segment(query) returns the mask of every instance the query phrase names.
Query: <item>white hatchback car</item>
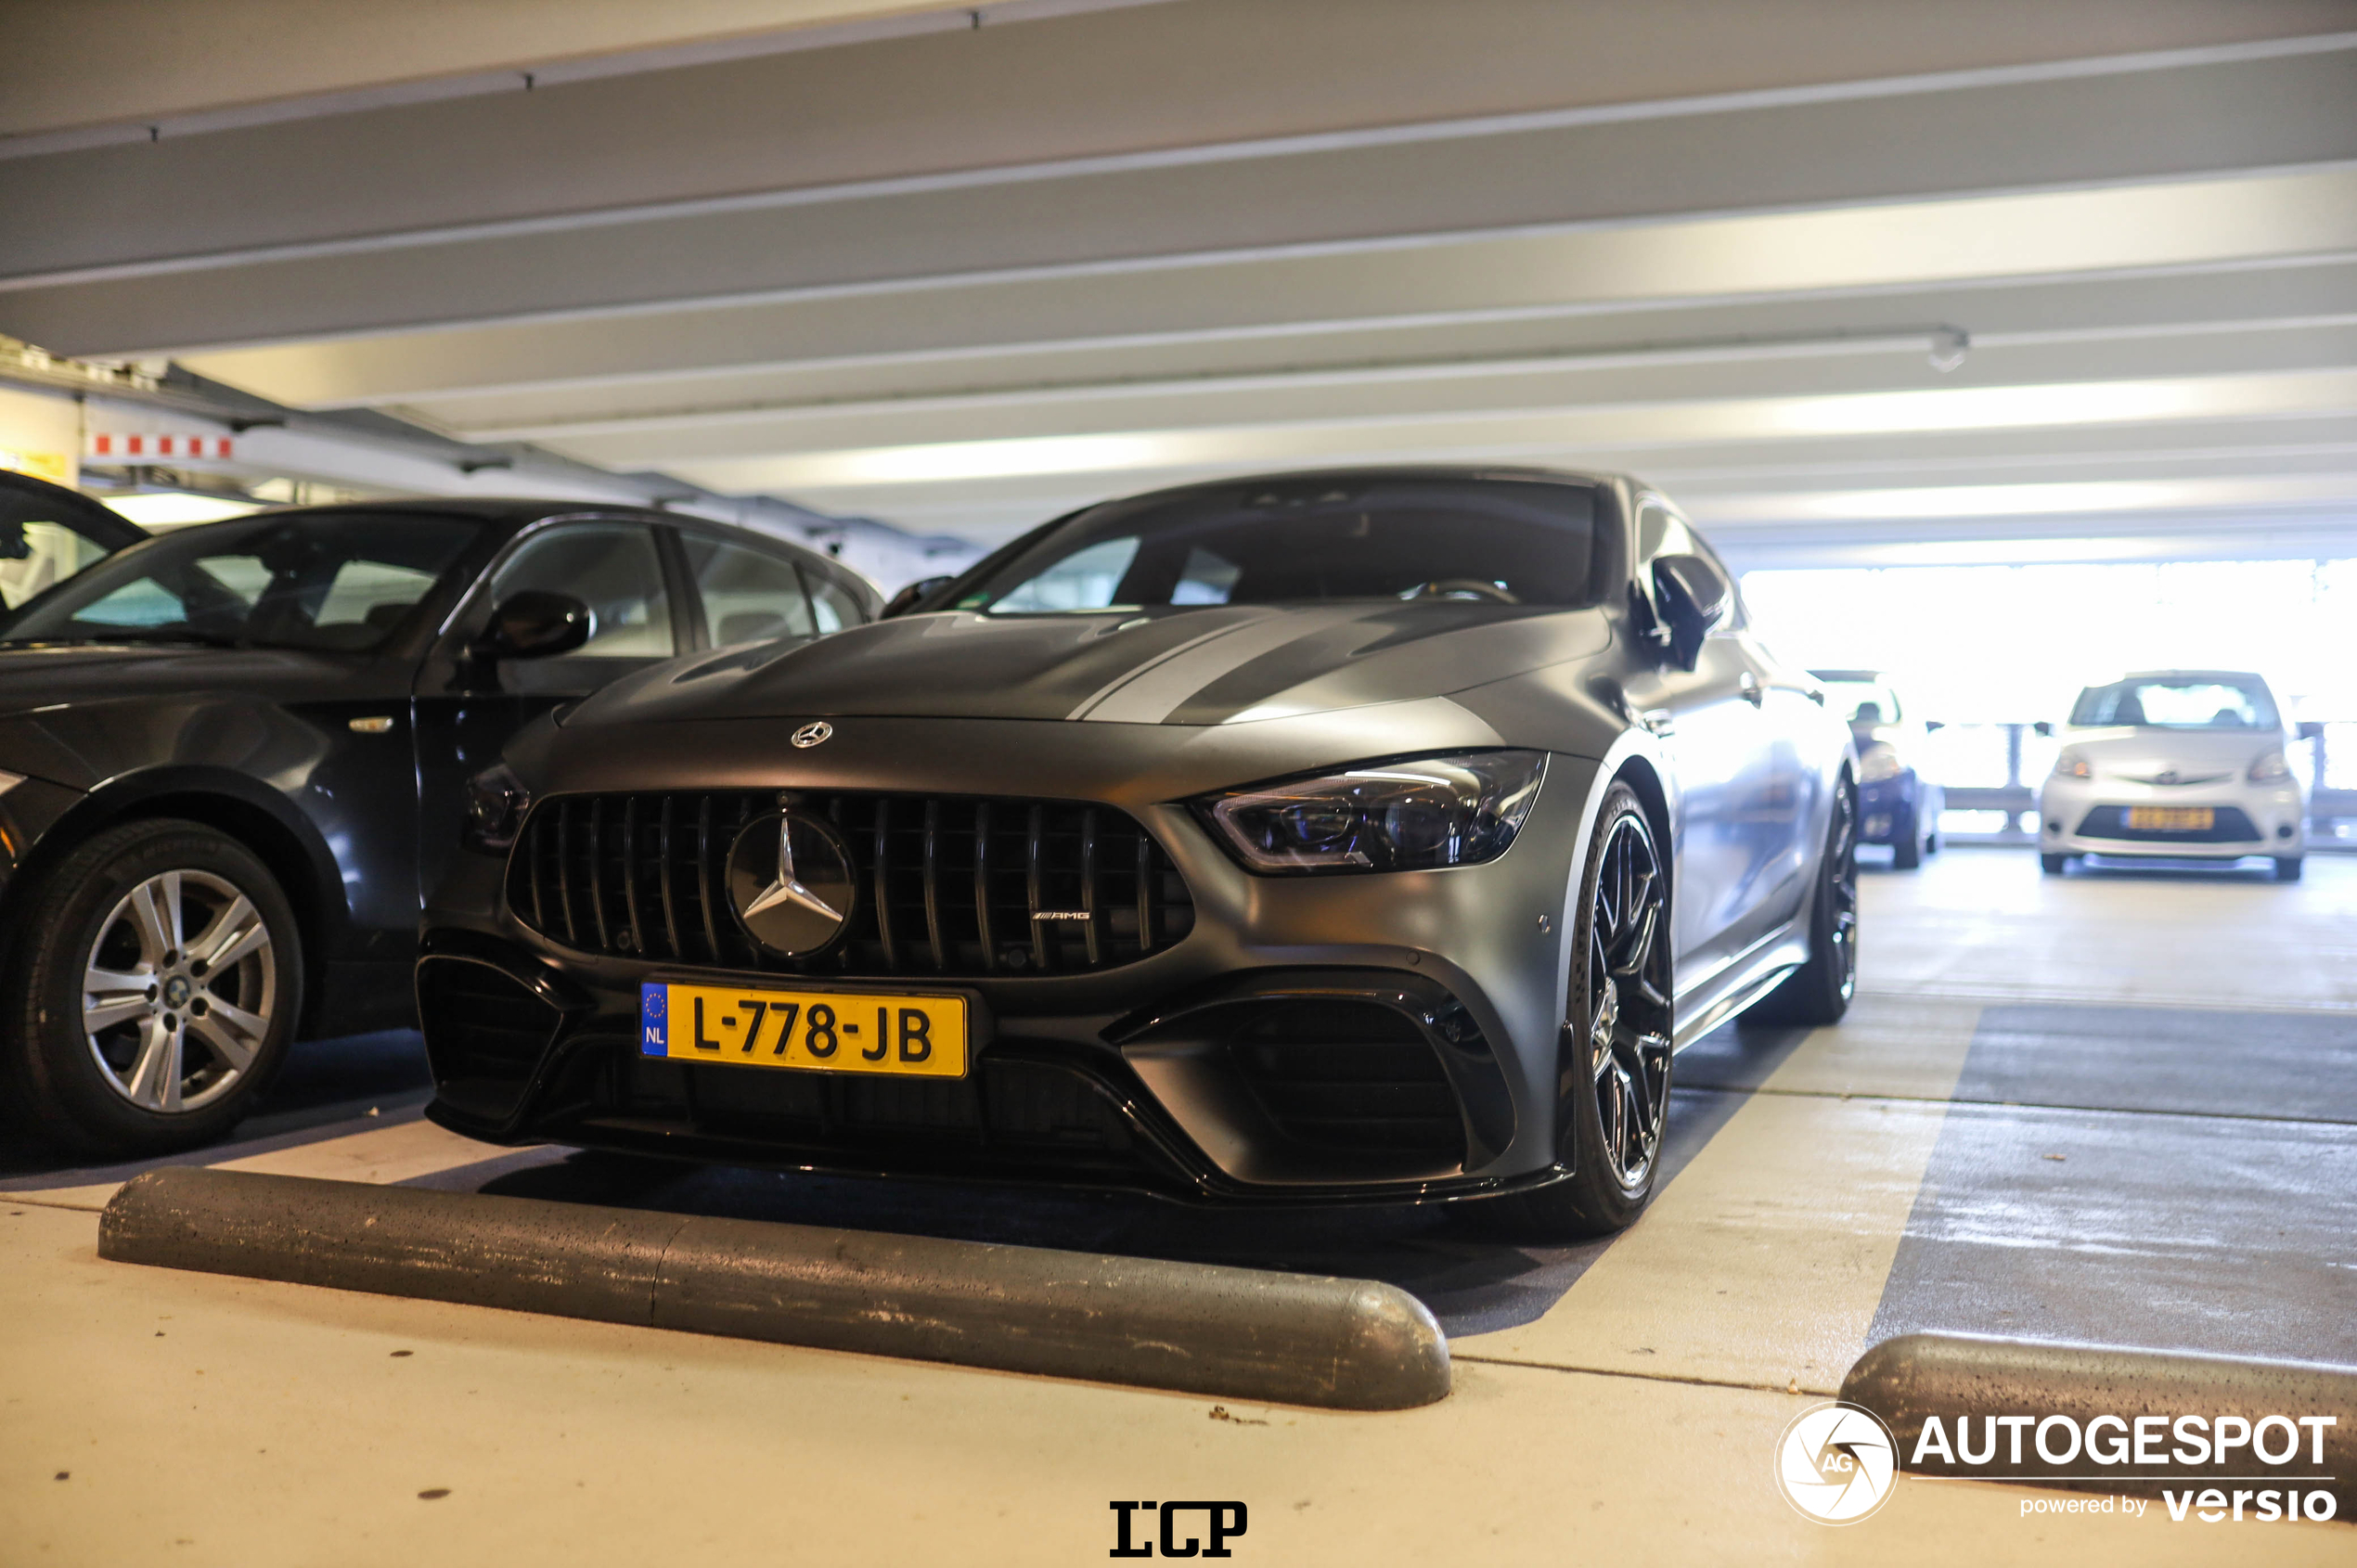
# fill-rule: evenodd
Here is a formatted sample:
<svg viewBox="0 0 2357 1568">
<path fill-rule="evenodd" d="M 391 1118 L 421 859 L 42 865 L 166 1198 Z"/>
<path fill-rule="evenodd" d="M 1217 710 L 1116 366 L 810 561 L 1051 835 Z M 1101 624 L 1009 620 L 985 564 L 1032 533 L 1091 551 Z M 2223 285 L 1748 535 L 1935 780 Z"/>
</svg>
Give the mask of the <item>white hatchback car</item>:
<svg viewBox="0 0 2357 1568">
<path fill-rule="evenodd" d="M 2164 671 L 2135 674 L 2082 690 L 2073 707 L 2054 768 L 2040 792 L 2041 865 L 2045 873 L 2057 875 L 2078 855 L 2194 857 L 2225 860 L 2261 855 L 2273 858 L 2277 880 L 2298 880 L 2303 861 L 2306 802 L 2286 755 L 2289 736 L 2267 683 L 2255 674 L 2220 671 Z"/>
</svg>

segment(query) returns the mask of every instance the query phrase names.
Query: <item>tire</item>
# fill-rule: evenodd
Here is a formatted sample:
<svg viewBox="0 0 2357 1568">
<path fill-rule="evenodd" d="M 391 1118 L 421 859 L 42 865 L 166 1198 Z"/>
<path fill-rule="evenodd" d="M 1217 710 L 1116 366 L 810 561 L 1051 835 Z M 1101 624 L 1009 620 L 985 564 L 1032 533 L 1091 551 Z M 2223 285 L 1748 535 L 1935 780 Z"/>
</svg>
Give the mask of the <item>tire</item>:
<svg viewBox="0 0 2357 1568">
<path fill-rule="evenodd" d="M 2274 862 L 2274 880 L 2279 882 L 2293 882 L 2302 879 L 2303 858 L 2299 856 L 2277 857 Z"/>
<path fill-rule="evenodd" d="M 1810 958 L 1799 969 L 1742 1015 L 1742 1022 L 1758 1025 L 1820 1027 L 1839 1022 L 1856 993 L 1858 923 L 1856 848 L 1857 799 L 1855 786 L 1845 777 L 1836 794 L 1824 849 L 1810 902 Z"/>
<path fill-rule="evenodd" d="M 1924 852 L 1915 814 L 1910 811 L 1902 819 L 1895 820 L 1892 839 L 1894 869 L 1915 870 L 1921 865 Z"/>
<path fill-rule="evenodd" d="M 1668 926 L 1669 873 L 1642 802 L 1630 786 L 1616 782 L 1606 793 L 1587 855 L 1563 1026 L 1561 1077 L 1569 1080 L 1565 1125 L 1558 1128 L 1558 1165 L 1567 1173 L 1548 1186 L 1475 1204 L 1485 1227 L 1552 1240 L 1606 1234 L 1628 1227 L 1644 1211 L 1654 1190 L 1667 1112 L 1673 1026 Z"/>
<path fill-rule="evenodd" d="M 251 1112 L 284 1060 L 303 1001 L 301 937 L 291 906 L 270 871 L 242 844 L 200 823 L 162 819 L 132 823 L 97 835 L 53 868 L 33 888 L 21 927 L 29 938 L 7 964 L 9 1008 L 0 1071 L 9 1081 L 6 1101 L 30 1131 L 81 1151 L 135 1157 L 184 1150 L 217 1139 Z M 119 983 L 90 991 L 93 973 L 111 975 Z"/>
<path fill-rule="evenodd" d="M 2041 865 L 2042 873 L 2049 876 L 2060 876 L 2064 874 L 2066 868 L 2070 857 L 2067 855 L 2041 853 Z"/>
</svg>

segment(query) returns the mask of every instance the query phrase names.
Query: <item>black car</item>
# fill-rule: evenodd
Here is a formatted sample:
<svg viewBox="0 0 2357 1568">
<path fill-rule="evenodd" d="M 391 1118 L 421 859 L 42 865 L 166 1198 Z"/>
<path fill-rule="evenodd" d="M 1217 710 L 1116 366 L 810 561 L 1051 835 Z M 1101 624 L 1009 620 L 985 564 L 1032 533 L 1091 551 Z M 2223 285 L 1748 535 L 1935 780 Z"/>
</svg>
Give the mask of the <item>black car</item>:
<svg viewBox="0 0 2357 1568">
<path fill-rule="evenodd" d="M 1628 479 L 1528 471 L 1399 470 L 1231 480 L 1092 507 L 1024 537 L 892 619 L 811 645 L 727 651 L 625 680 L 517 738 L 507 787 L 429 905 L 418 986 L 441 1125 L 479 1137 L 817 1168 L 1127 1185 L 1219 1199 L 1496 1198 L 1553 1232 L 1625 1226 L 1652 1192 L 1673 1052 L 1739 1012 L 1812 1025 L 1839 1018 L 1855 986 L 1857 785 L 1849 732 L 1813 683 L 1755 642 L 1729 573 L 1666 500 Z"/>
<path fill-rule="evenodd" d="M 400 501 L 267 511 L 146 539 L 48 587 L 0 615 L 0 958 L 6 976 L 0 1035 L 0 1099 L 57 1140 L 125 1153 L 187 1146 L 217 1137 L 250 1109 L 298 1033 L 331 1035 L 407 1022 L 419 902 L 457 844 L 473 781 L 522 724 L 625 675 L 697 649 L 768 638 L 798 639 L 873 619 L 878 596 L 839 563 L 753 532 L 649 511 L 569 501 Z"/>
<path fill-rule="evenodd" d="M 11 611 L 45 589 L 149 536 L 147 532 L 102 504 L 71 490 L 25 474 L 0 469 L 0 614 Z"/>
</svg>

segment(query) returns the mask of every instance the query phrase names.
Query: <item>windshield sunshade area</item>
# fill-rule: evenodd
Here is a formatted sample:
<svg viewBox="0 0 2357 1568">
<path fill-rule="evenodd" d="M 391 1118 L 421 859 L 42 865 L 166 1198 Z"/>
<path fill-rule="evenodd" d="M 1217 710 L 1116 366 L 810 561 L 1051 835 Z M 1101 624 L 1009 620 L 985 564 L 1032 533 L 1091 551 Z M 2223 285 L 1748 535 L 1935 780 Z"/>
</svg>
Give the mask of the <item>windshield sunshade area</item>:
<svg viewBox="0 0 2357 1568">
<path fill-rule="evenodd" d="M 2135 677 L 2082 690 L 2068 720 L 2077 726 L 2131 726 L 2172 729 L 2278 729 L 2281 721 L 2269 691 L 2259 682 L 2224 675 L 2184 675 L 2158 677 Z"/>
<path fill-rule="evenodd" d="M 0 625 L 0 639 L 14 643 L 156 641 L 303 649 L 322 651 L 367 651 L 380 645 L 426 595 L 480 529 L 474 521 L 447 516 L 363 513 L 257 517 L 183 531 L 126 551 L 43 595 Z"/>
<path fill-rule="evenodd" d="M 1587 486 L 1531 481 L 1386 477 L 1210 486 L 1096 508 L 1071 520 L 958 599 L 955 608 L 996 614 L 1076 612 L 1355 599 L 1453 599 L 1560 608 L 1586 605 L 1592 592 L 1596 496 Z"/>
</svg>

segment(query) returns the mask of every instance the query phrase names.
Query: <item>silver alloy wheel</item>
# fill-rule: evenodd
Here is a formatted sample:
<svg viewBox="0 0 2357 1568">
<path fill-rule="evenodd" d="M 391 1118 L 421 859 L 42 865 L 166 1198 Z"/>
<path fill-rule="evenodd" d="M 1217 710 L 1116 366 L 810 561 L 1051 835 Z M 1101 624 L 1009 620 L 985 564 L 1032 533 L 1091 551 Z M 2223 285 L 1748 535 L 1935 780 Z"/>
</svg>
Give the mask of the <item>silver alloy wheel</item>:
<svg viewBox="0 0 2357 1568">
<path fill-rule="evenodd" d="M 84 966 L 82 1025 L 88 1048 L 108 1086 L 132 1104 L 150 1112 L 174 1114 L 196 1111 L 223 1098 L 243 1078 L 269 1035 L 277 990 L 271 932 L 252 901 L 232 883 L 210 872 L 185 868 L 155 874 L 133 887 L 101 922 Z"/>
<path fill-rule="evenodd" d="M 1587 1038 L 1604 1152 L 1621 1189 L 1631 1193 L 1642 1189 L 1657 1153 L 1665 1121 L 1670 1047 L 1666 887 L 1655 844 L 1642 816 L 1632 812 L 1615 822 L 1600 852 L 1598 878 L 1589 922 Z"/>
</svg>

